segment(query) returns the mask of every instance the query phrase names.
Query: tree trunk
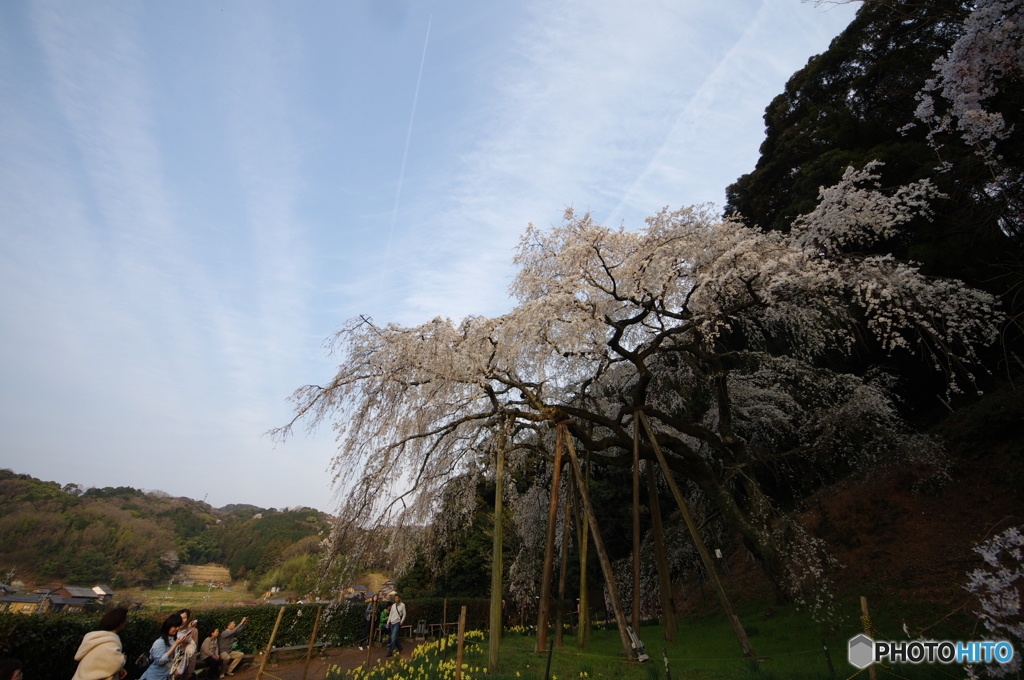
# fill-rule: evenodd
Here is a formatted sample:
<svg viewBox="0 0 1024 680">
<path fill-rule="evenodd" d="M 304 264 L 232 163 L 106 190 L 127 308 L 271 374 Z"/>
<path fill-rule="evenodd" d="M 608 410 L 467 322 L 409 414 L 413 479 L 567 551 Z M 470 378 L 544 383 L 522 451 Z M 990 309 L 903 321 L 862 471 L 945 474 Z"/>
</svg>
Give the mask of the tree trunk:
<svg viewBox="0 0 1024 680">
<path fill-rule="evenodd" d="M 741 507 L 732 492 L 722 484 L 712 471 L 695 471 L 691 478 L 706 495 L 711 503 L 721 511 L 724 523 L 741 535 L 745 546 L 751 551 L 763 571 L 772 588 L 778 603 L 785 604 L 791 600 L 791 595 L 786 586 L 786 561 L 781 548 L 771 533 L 772 514 L 758 483 L 752 479 L 742 477 L 740 481 L 747 499 L 747 508 Z"/>
<path fill-rule="evenodd" d="M 649 498 L 649 506 L 652 518 L 652 528 L 655 545 L 659 580 L 659 590 L 662 613 L 662 619 L 665 641 L 675 642 L 675 635 L 677 628 L 674 598 L 671 584 L 669 566 L 664 541 L 664 534 L 653 461 L 648 461 L 646 468 Z"/>
<path fill-rule="evenodd" d="M 544 560 L 543 562 L 537 628 L 536 651 L 541 654 L 546 651 L 548 630 L 550 617 L 550 609 L 553 563 L 554 543 L 560 482 L 564 428 L 559 428 L 556 437 L 556 446 L 553 475 L 552 477 Z"/>
<path fill-rule="evenodd" d="M 732 627 L 743 652 L 747 657 L 754 657 L 755 653 L 747 635 L 733 609 L 719 578 L 714 564 L 701 537 L 684 498 L 673 477 L 670 469 L 647 419 L 643 411 L 638 409 L 636 413 L 645 430 L 686 523 L 703 562 L 707 573 L 712 581 L 723 608 Z"/>
<path fill-rule="evenodd" d="M 581 497 L 584 509 L 593 532 L 595 547 L 597 551 L 603 574 L 609 593 L 624 651 L 627 658 L 633 658 L 633 652 L 630 639 L 626 630 L 627 622 L 622 608 L 621 601 L 609 558 L 602 539 L 588 491 L 583 485 L 578 460 L 571 436 L 567 434 L 565 438 L 571 461 L 571 468 L 581 490 Z"/>
</svg>

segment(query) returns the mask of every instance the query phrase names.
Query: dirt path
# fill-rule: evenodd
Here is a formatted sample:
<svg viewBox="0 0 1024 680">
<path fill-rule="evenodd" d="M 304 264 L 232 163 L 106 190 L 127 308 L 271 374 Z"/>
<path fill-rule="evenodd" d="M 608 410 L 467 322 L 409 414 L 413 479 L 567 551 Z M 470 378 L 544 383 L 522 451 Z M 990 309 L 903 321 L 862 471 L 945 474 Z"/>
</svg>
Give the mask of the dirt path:
<svg viewBox="0 0 1024 680">
<path fill-rule="evenodd" d="M 367 652 L 354 647 L 332 648 L 325 657 L 316 653 L 310 661 L 306 680 L 324 680 L 329 667 L 337 665 L 341 670 L 351 670 L 366 664 Z M 302 680 L 305 664 L 304 655 L 267 666 L 262 677 L 267 680 Z M 370 665 L 390 663 L 393 659 L 385 658 L 387 647 L 375 646 L 371 650 Z M 254 680 L 257 676 L 259 666 L 258 663 L 234 674 L 233 680 Z M 405 660 L 409 658 L 413 649 L 420 643 L 414 640 L 403 640 L 404 651 L 401 655 Z"/>
</svg>

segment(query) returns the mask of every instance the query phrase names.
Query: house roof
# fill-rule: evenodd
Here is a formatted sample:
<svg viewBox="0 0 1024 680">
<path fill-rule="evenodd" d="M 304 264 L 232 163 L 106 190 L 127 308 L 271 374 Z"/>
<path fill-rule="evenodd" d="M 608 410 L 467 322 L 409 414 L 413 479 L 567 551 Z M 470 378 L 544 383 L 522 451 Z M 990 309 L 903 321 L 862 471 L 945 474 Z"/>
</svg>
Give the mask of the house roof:
<svg viewBox="0 0 1024 680">
<path fill-rule="evenodd" d="M 23 603 L 38 603 L 47 597 L 46 595 L 40 594 L 23 594 L 21 595 L 9 595 L 0 597 L 0 602 Z"/>
<path fill-rule="evenodd" d="M 94 600 L 99 596 L 93 589 L 79 586 L 63 586 L 62 588 L 67 591 L 72 598 L 85 598 L 90 600 Z"/>
<path fill-rule="evenodd" d="M 104 584 L 100 584 L 92 588 L 93 592 L 99 592 L 105 595 L 112 596 L 116 594 L 108 585 Z"/>
</svg>

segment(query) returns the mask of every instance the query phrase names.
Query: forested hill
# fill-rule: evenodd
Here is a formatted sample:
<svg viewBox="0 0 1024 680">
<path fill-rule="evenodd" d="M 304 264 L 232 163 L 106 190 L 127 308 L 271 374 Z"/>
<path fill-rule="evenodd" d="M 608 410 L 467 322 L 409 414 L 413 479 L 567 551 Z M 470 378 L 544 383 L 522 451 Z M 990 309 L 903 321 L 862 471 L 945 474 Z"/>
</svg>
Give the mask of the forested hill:
<svg viewBox="0 0 1024 680">
<path fill-rule="evenodd" d="M 218 509 L 200 501 L 127 487 L 82 488 L 78 485 L 44 481 L 6 469 L 0 471 L 0 570 L 5 578 L 14 569 L 18 579 L 27 583 L 62 581 L 78 584 L 110 583 L 114 588 L 154 583 L 184 564 L 223 563 L 235 578 L 257 579 L 277 567 L 286 551 L 304 538 L 327 534 L 329 516 L 313 508 L 278 509 L 236 504 Z"/>
</svg>

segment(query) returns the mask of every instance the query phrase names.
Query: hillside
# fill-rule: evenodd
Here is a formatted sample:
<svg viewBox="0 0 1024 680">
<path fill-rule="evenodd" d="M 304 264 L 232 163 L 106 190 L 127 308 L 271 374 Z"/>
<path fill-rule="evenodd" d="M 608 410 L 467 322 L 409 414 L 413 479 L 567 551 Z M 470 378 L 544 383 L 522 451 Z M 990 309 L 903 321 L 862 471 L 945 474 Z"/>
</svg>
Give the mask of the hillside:
<svg viewBox="0 0 1024 680">
<path fill-rule="evenodd" d="M 931 432 L 944 440 L 949 455 L 947 474 L 922 485 L 920 472 L 908 467 L 880 470 L 831 485 L 807 500 L 808 509 L 799 516 L 813 535 L 824 540 L 837 563 L 831 574 L 835 593 L 846 598 L 847 609 L 855 608 L 857 594 L 870 594 L 881 601 L 932 603 L 954 611 L 965 605 L 968 612 L 978 608 L 964 588 L 969 572 L 984 565 L 974 546 L 1011 526 L 1024 525 L 1024 398 L 1007 386 L 946 417 Z M 745 550 L 739 546 L 729 554 L 726 587 L 737 602 L 764 600 L 771 592 L 761 570 L 748 559 Z M 681 609 L 689 613 L 716 607 L 710 591 L 703 597 L 695 575 L 681 583 Z"/>
<path fill-rule="evenodd" d="M 232 505 L 218 509 L 200 501 L 127 487 L 83 488 L 78 485 L 44 481 L 8 470 L 0 470 L 0 569 L 6 574 L 14 570 L 18 581 L 39 584 L 55 581 L 83 583 L 108 581 L 114 588 L 151 584 L 172 574 L 182 564 L 203 565 L 214 562 L 224 565 L 232 578 L 258 579 L 279 566 L 285 552 L 304 539 L 327 533 L 329 516 L 313 508 L 279 509 L 245 505 Z"/>
</svg>

